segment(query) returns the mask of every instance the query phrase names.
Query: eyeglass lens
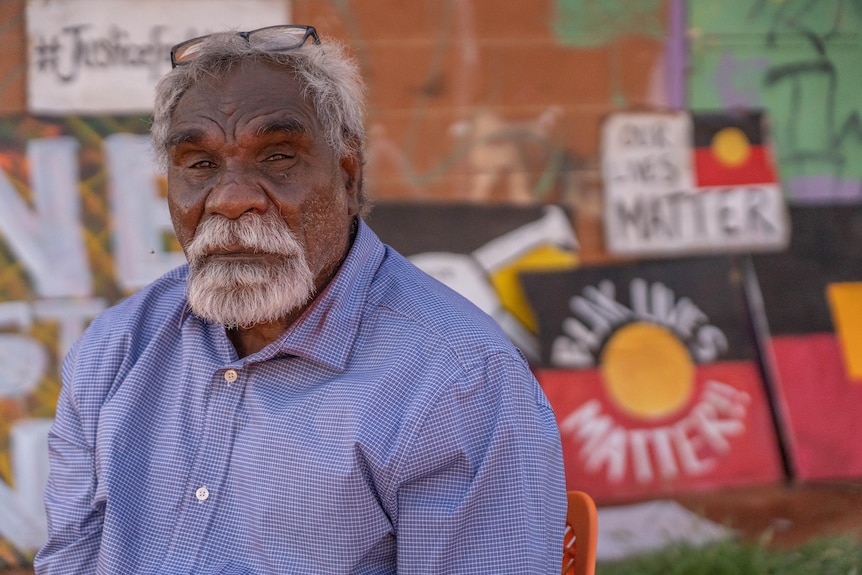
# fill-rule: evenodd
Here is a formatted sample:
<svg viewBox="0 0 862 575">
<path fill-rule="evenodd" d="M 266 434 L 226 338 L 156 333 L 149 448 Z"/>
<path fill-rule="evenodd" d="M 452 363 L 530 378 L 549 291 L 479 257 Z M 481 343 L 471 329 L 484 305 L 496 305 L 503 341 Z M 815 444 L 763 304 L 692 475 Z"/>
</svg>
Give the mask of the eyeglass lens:
<svg viewBox="0 0 862 575">
<path fill-rule="evenodd" d="M 308 33 L 307 29 L 303 28 L 265 28 L 249 33 L 248 38 L 249 42 L 256 45 L 260 45 L 264 48 L 274 50 L 295 48 L 303 43 Z"/>
<path fill-rule="evenodd" d="M 313 36 L 308 27 L 294 26 L 287 26 L 283 27 L 269 27 L 256 30 L 246 33 L 240 33 L 248 42 L 254 45 L 259 45 L 266 50 L 277 51 L 289 50 L 301 46 L 309 35 Z M 203 46 L 204 42 L 209 36 L 204 36 L 187 42 L 176 47 L 173 52 L 173 60 L 176 65 L 193 59 Z"/>
</svg>

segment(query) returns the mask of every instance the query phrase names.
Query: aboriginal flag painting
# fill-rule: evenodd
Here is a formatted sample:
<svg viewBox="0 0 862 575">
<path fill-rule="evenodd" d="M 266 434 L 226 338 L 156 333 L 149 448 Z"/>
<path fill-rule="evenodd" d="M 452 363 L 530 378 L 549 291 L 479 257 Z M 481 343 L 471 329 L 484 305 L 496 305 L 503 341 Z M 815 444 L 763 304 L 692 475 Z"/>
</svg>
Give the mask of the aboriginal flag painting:
<svg viewBox="0 0 862 575">
<path fill-rule="evenodd" d="M 569 489 L 584 489 L 603 502 L 725 486 L 777 481 L 784 475 L 774 425 L 768 405 L 747 315 L 740 273 L 732 259 L 722 257 L 649 262 L 569 271 L 522 274 L 523 286 L 539 320 L 543 367 L 535 372 L 556 413 L 561 433 Z"/>
<path fill-rule="evenodd" d="M 794 232 L 790 248 L 782 254 L 756 256 L 753 261 L 768 326 L 766 337 L 771 365 L 791 461 L 797 476 L 805 480 L 862 476 L 862 446 L 857 439 L 862 436 L 862 280 L 862 255 L 858 243 L 859 231 L 862 227 L 862 206 L 842 206 L 838 207 L 792 207 L 791 214 Z"/>
<path fill-rule="evenodd" d="M 787 248 L 790 232 L 786 206 L 766 137 L 762 112 L 738 110 L 712 113 L 670 113 L 620 112 L 609 115 L 603 124 L 601 141 L 605 246 L 610 253 L 651 258 L 774 251 Z"/>
<path fill-rule="evenodd" d="M 733 186 L 741 185 L 778 183 L 777 174 L 770 149 L 765 138 L 764 118 L 761 112 L 749 111 L 736 114 L 725 112 L 713 114 L 693 114 L 694 142 L 695 186 L 700 187 Z"/>
</svg>

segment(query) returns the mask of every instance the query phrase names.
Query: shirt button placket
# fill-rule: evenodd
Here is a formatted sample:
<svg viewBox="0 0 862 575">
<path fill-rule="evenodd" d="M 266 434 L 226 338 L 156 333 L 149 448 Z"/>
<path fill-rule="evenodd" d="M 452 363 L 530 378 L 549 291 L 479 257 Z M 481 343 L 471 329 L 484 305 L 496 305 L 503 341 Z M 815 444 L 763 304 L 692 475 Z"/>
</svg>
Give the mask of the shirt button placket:
<svg viewBox="0 0 862 575">
<path fill-rule="evenodd" d="M 224 378 L 228 385 L 234 383 L 238 378 L 238 374 L 236 370 L 232 369 L 227 369 L 224 374 Z"/>
</svg>

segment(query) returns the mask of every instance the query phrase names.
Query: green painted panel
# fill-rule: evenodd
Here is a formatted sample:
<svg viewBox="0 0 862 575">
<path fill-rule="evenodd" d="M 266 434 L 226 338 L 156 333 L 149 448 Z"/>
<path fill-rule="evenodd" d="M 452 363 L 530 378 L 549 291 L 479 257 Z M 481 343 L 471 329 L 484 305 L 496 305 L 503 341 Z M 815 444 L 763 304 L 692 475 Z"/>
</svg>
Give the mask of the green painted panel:
<svg viewBox="0 0 862 575">
<path fill-rule="evenodd" d="M 639 0 L 635 2 L 628 0 L 557 0 L 552 21 L 552 29 L 561 43 L 577 47 L 595 47 L 608 44 L 620 36 L 637 35 L 660 39 L 665 36 L 665 24 L 663 10 L 663 0 Z"/>
<path fill-rule="evenodd" d="M 794 37 L 807 32 L 820 37 L 848 34 L 857 34 L 862 32 L 861 10 L 858 3 L 844 0 L 688 0 L 687 4 L 689 27 L 697 34 L 709 34 L 743 36 L 750 34 L 760 36 L 771 32 L 779 36 Z"/>
</svg>

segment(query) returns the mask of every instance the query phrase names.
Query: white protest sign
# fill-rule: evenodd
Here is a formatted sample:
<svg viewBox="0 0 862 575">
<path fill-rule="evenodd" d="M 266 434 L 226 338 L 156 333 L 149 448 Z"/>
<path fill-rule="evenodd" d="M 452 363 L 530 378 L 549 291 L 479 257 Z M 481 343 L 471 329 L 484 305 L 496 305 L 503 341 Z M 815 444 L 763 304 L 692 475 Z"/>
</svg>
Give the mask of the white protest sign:
<svg viewBox="0 0 862 575">
<path fill-rule="evenodd" d="M 768 149 L 759 130 L 759 115 L 727 116 L 727 126 L 720 116 L 712 115 L 702 118 L 681 113 L 621 113 L 610 116 L 603 126 L 601 148 L 602 175 L 604 184 L 604 221 L 607 250 L 613 253 L 636 256 L 778 250 L 786 247 L 790 232 L 787 210 Z"/>
<path fill-rule="evenodd" d="M 287 0 L 30 0 L 27 4 L 28 108 L 31 113 L 55 115 L 84 114 L 148 113 L 151 109 L 155 84 L 170 68 L 170 47 L 183 40 L 221 30 L 249 30 L 266 26 L 291 23 Z"/>
</svg>

